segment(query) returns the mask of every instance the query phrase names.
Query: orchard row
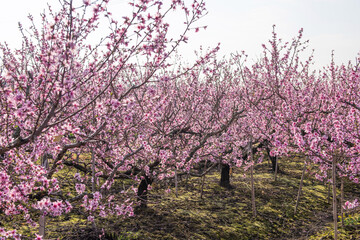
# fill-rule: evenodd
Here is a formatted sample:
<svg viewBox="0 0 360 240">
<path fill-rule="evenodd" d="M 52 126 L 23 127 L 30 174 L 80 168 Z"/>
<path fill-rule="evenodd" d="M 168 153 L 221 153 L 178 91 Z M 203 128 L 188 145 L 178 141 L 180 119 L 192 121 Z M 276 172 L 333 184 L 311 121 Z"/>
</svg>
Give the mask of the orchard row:
<svg viewBox="0 0 360 240">
<path fill-rule="evenodd" d="M 278 157 L 298 154 L 317 169 L 316 177 L 321 180 L 345 178 L 358 183 L 360 172 L 360 133 L 359 129 L 360 97 L 360 74 L 359 63 L 337 66 L 332 62 L 320 71 L 312 71 L 312 55 L 305 61 L 302 55 L 308 42 L 302 40 L 302 29 L 291 42 L 283 42 L 274 31 L 268 45 L 263 45 L 263 53 L 256 63 L 247 62 L 245 53 L 238 53 L 220 60 L 217 55 L 218 47 L 203 54 L 190 66 L 173 57 L 178 46 L 187 42 L 187 33 L 200 30 L 196 23 L 206 12 L 205 4 L 196 0 L 189 6 L 179 0 L 174 0 L 166 6 L 162 1 L 144 0 L 133 3 L 133 14 L 116 20 L 107 9 L 108 0 L 94 2 L 63 1 L 59 11 L 49 10 L 42 15 L 42 24 L 26 30 L 19 26 L 24 36 L 21 49 L 12 50 L 5 44 L 1 44 L 0 109 L 0 214 L 22 216 L 27 223 L 36 226 L 37 216 L 58 216 L 81 207 L 87 214 L 89 221 L 111 215 L 132 215 L 134 203 L 127 200 L 133 189 L 137 194 L 145 206 L 147 186 L 153 182 L 175 177 L 179 174 L 190 174 L 200 163 L 211 168 L 218 164 L 224 166 L 222 185 L 229 188 L 228 167 L 241 167 L 252 173 L 253 167 L 265 157 L 270 157 L 275 172 Z M 183 32 L 176 38 L 169 38 L 168 33 L 170 26 L 165 19 L 175 11 L 183 11 L 186 15 Z M 89 37 L 98 33 L 97 27 L 104 19 L 109 22 L 109 33 L 96 44 L 89 44 Z M 139 184 L 120 193 L 115 181 L 126 178 L 137 180 Z M 0 228 L 0 236 L 21 237 L 15 230 Z M 63 167 L 73 169 L 72 179 L 61 177 Z M 45 233 L 40 219 L 40 237 Z M 337 219 L 336 198 L 333 217 Z M 85 160 L 84 155 L 91 156 Z"/>
</svg>

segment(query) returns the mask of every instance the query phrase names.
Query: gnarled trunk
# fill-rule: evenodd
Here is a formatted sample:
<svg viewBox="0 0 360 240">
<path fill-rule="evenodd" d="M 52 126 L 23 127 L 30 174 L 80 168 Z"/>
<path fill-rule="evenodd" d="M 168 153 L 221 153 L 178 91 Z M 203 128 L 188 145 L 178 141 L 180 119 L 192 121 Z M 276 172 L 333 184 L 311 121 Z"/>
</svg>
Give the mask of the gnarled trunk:
<svg viewBox="0 0 360 240">
<path fill-rule="evenodd" d="M 277 160 L 276 156 L 271 156 L 270 154 L 270 150 L 267 146 L 266 149 L 266 150 L 269 158 L 271 162 L 271 167 L 273 172 L 275 172 L 276 168 L 277 170 L 278 173 L 279 171 L 279 166 L 277 164 Z"/>
<path fill-rule="evenodd" d="M 220 186 L 224 187 L 229 189 L 233 187 L 230 184 L 230 166 L 227 164 L 221 164 L 221 173 Z"/>
<path fill-rule="evenodd" d="M 140 208 L 146 208 L 147 206 L 147 198 L 148 184 L 149 186 L 152 182 L 152 181 L 149 177 L 145 176 L 144 179 L 142 179 L 138 187 L 137 196 L 140 202 Z"/>
</svg>

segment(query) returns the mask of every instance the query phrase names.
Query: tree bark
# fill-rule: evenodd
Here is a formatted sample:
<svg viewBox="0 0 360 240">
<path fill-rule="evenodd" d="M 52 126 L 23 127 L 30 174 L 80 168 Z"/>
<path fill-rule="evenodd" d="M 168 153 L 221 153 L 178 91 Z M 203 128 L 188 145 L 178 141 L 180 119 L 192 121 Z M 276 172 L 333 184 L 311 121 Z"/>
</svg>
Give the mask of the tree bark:
<svg viewBox="0 0 360 240">
<path fill-rule="evenodd" d="M 190 175 L 189 173 L 186 174 L 185 187 L 186 192 L 188 189 L 188 182 Z"/>
<path fill-rule="evenodd" d="M 221 167 L 221 173 L 220 186 L 224 187 L 229 189 L 232 188 L 230 184 L 230 166 L 227 164 L 223 164 L 222 162 Z"/>
<path fill-rule="evenodd" d="M 271 156 L 270 153 L 270 148 L 266 147 L 266 150 L 269 158 L 271 162 L 271 168 L 274 173 L 275 171 L 279 172 L 279 166 L 277 166 L 277 157 L 275 156 Z"/>
<path fill-rule="evenodd" d="M 149 177 L 145 176 L 144 179 L 142 179 L 138 187 L 138 189 L 137 196 L 140 202 L 139 208 L 146 208 L 147 206 L 147 197 L 148 185 L 152 183 L 152 181 Z"/>
</svg>

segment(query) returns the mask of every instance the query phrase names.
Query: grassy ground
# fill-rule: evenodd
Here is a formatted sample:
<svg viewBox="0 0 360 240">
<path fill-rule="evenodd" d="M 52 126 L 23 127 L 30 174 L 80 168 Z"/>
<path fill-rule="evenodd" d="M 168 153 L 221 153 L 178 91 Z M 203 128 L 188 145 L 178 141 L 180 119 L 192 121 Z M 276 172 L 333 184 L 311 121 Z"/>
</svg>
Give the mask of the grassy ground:
<svg viewBox="0 0 360 240">
<path fill-rule="evenodd" d="M 328 186 L 307 176 L 304 182 L 303 192 L 297 214 L 294 216 L 294 207 L 301 176 L 302 162 L 298 158 L 298 161 L 285 161 L 281 162 L 283 170 L 275 183 L 273 173 L 269 172 L 269 166 L 266 162 L 255 167 L 255 176 L 257 217 L 252 217 L 250 183 L 249 175 L 244 176 L 244 172 L 238 169 L 234 170 L 231 181 L 234 189 L 229 190 L 222 188 L 218 185 L 220 176 L 217 170 L 206 176 L 204 187 L 203 197 L 201 199 L 201 178 L 194 178 L 187 182 L 183 180 L 176 198 L 173 187 L 170 194 L 163 196 L 163 189 L 155 186 L 151 193 L 149 208 L 144 211 L 139 211 L 135 218 L 114 222 L 113 235 L 118 237 L 114 239 L 332 239 L 332 215 L 331 198 L 328 198 Z M 360 234 L 356 231 L 356 222 L 353 227 L 342 231 L 340 235 L 344 239 L 360 239 Z M 357 192 L 358 187 L 348 182 L 346 198 L 354 198 L 350 192 Z"/>
<path fill-rule="evenodd" d="M 307 175 L 304 182 L 303 191 L 297 214 L 294 215 L 294 207 L 302 170 L 302 159 L 289 160 L 282 159 L 280 165 L 282 170 L 276 182 L 267 162 L 255 166 L 255 184 L 257 216 L 253 217 L 251 208 L 250 175 L 244 175 L 244 170 L 234 169 L 231 179 L 231 183 L 234 188 L 229 190 L 219 186 L 220 175 L 218 170 L 215 170 L 205 177 L 203 194 L 201 199 L 201 178 L 191 178 L 180 182 L 177 198 L 172 183 L 167 186 L 154 183 L 153 188 L 149 193 L 149 203 L 147 209 L 137 209 L 135 217 L 127 218 L 112 218 L 102 219 L 97 225 L 105 229 L 105 239 L 251 239 L 333 239 L 331 203 L 332 199 L 328 197 L 328 188 L 329 187 Z M 96 239 L 99 233 L 93 234 L 92 226 L 79 213 L 73 212 L 60 218 L 48 220 L 47 228 L 49 238 L 76 239 Z M 340 229 L 340 239 L 360 239 L 360 218 L 356 212 L 346 218 L 346 227 Z M 353 199 L 360 195 L 360 187 L 354 184 L 345 183 L 345 199 Z M 163 193 L 166 188 L 171 188 L 171 193 Z"/>
</svg>

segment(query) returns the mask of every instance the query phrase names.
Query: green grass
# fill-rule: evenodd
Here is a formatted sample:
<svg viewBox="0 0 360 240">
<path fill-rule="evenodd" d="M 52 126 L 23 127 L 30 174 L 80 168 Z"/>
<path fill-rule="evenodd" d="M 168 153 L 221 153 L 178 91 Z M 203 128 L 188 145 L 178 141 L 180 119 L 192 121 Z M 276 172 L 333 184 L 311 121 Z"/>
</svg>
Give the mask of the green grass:
<svg viewBox="0 0 360 240">
<path fill-rule="evenodd" d="M 136 216 L 129 218 L 111 217 L 95 222 L 98 229 L 104 228 L 106 239 L 252 239 L 333 239 L 331 197 L 328 199 L 328 187 L 306 175 L 301 198 L 297 214 L 294 216 L 294 208 L 302 170 L 302 160 L 296 158 L 291 161 L 282 158 L 280 165 L 282 171 L 275 182 L 267 161 L 255 167 L 255 189 L 256 195 L 257 217 L 252 216 L 250 185 L 250 175 L 240 169 L 234 169 L 231 179 L 231 183 L 234 189 L 228 190 L 219 186 L 220 175 L 217 169 L 206 176 L 203 197 L 200 199 L 201 187 L 201 178 L 191 178 L 187 181 L 183 180 L 179 184 L 178 198 L 176 197 L 173 183 L 166 187 L 164 183 L 155 182 L 149 194 L 149 203 L 147 209 L 136 210 Z M 72 212 L 61 217 L 48 219 L 47 228 L 48 238 L 53 239 L 96 239 L 99 233 L 92 233 L 92 227 L 80 212 Z M 348 220 L 348 225 L 342 228 L 339 221 L 339 239 L 360 239 L 360 223 L 359 214 L 355 212 L 346 219 L 353 218 L 357 221 Z M 354 184 L 346 182 L 345 187 L 346 192 L 345 199 L 353 199 L 360 191 L 360 187 Z M 22 232 L 28 234 L 34 230 L 24 228 Z M 171 193 L 164 193 L 168 187 L 172 189 Z M 119 182 L 119 187 L 123 183 Z"/>
<path fill-rule="evenodd" d="M 186 185 L 183 181 L 179 189 L 179 197 L 175 197 L 174 188 L 171 194 L 163 195 L 163 188 L 154 187 L 149 198 L 149 208 L 139 213 L 133 218 L 117 222 L 112 228 L 113 234 L 131 239 L 311 239 L 321 239 L 322 235 L 317 235 L 322 231 L 331 231 L 331 206 L 328 202 L 328 194 L 327 187 L 321 182 L 314 180 L 304 182 L 303 192 L 297 214 L 294 216 L 294 206 L 300 180 L 302 164 L 288 161 L 282 161 L 283 174 L 279 174 L 278 181 L 274 182 L 273 174 L 268 171 L 269 167 L 266 163 L 256 166 L 255 176 L 256 202 L 258 215 L 255 219 L 252 215 L 249 174 L 244 177 L 244 172 L 238 169 L 234 170 L 232 178 L 232 184 L 235 188 L 231 190 L 222 189 L 218 184 L 220 176 L 217 170 L 206 176 L 203 198 L 200 198 L 201 182 L 199 178 L 192 178 Z"/>
</svg>

